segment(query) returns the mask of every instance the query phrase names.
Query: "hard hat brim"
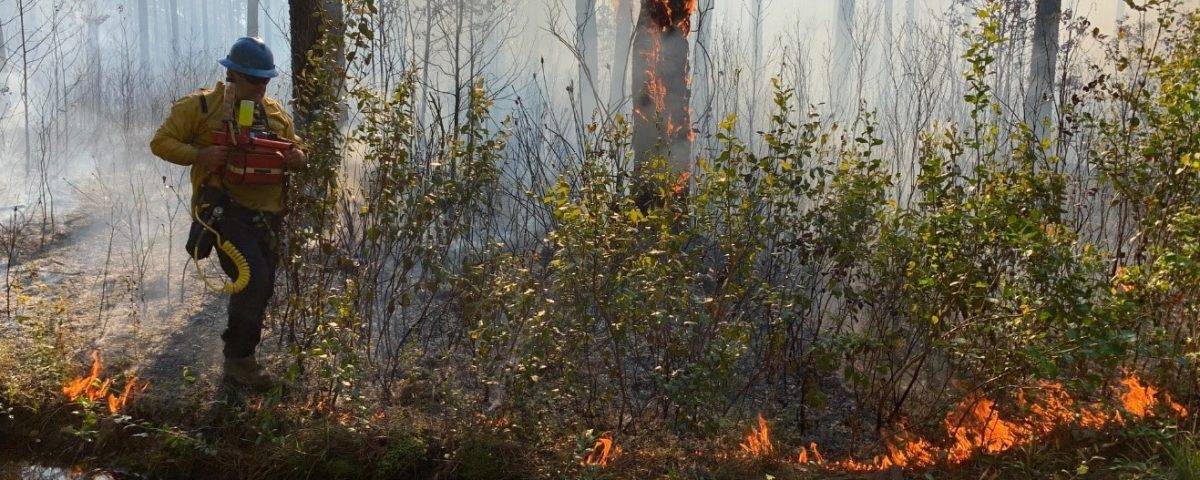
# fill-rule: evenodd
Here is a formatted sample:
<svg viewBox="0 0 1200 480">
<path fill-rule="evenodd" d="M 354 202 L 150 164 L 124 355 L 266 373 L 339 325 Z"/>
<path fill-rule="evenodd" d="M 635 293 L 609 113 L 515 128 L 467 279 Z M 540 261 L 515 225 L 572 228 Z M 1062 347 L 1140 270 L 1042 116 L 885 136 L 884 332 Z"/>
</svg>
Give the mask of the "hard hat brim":
<svg viewBox="0 0 1200 480">
<path fill-rule="evenodd" d="M 279 76 L 277 69 L 273 68 L 269 69 L 259 69 L 249 68 L 239 64 L 227 58 L 218 59 L 218 63 L 229 69 L 246 75 L 263 78 L 275 78 Z"/>
</svg>

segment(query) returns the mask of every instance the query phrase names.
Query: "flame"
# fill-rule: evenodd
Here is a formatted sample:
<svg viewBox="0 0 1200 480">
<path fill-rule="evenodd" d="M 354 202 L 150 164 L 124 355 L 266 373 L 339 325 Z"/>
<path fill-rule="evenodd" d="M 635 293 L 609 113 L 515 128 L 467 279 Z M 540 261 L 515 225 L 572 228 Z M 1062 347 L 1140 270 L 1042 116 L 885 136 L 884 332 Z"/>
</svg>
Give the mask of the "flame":
<svg viewBox="0 0 1200 480">
<path fill-rule="evenodd" d="M 667 91 L 665 84 L 656 76 L 652 70 L 647 70 L 648 78 L 646 84 L 647 90 L 654 104 L 655 111 L 661 113 L 666 112 L 666 105 L 665 98 Z"/>
<path fill-rule="evenodd" d="M 884 443 L 885 454 L 875 456 L 869 461 L 860 461 L 851 458 L 828 462 L 821 456 L 815 443 L 801 448 L 796 458 L 797 463 L 822 465 L 833 470 L 861 473 L 878 472 L 893 469 L 914 469 L 932 466 L 941 462 L 951 465 L 961 464 L 977 453 L 999 454 L 1021 446 L 1033 444 L 1058 429 L 1070 425 L 1092 430 L 1100 430 L 1112 425 L 1124 425 L 1126 416 L 1138 419 L 1151 417 L 1164 411 L 1182 419 L 1188 415 L 1188 410 L 1154 387 L 1144 384 L 1136 374 L 1127 374 L 1119 383 L 1118 399 L 1120 410 L 1114 411 L 1100 403 L 1080 405 L 1060 383 L 1040 381 L 1028 396 L 1023 390 L 1017 393 L 1017 403 L 1028 415 L 1026 419 L 1012 421 L 1002 418 L 993 400 L 980 397 L 969 397 L 956 406 L 943 421 L 950 442 L 948 447 L 938 447 L 927 439 L 903 430 L 887 436 Z M 756 437 L 753 430 L 748 442 L 741 445 L 744 451 L 749 451 Z M 760 417 L 760 429 L 765 428 L 765 422 Z"/>
<path fill-rule="evenodd" d="M 1028 409 L 1031 418 L 1028 427 L 1031 433 L 1038 435 L 1046 435 L 1061 425 L 1068 424 L 1075 420 L 1075 401 L 1060 383 L 1045 381 L 1040 381 L 1035 390 L 1037 397 L 1034 402 L 1027 399 L 1024 390 L 1018 391 L 1018 405 Z"/>
<path fill-rule="evenodd" d="M 664 32 L 673 28 L 680 31 L 685 35 L 691 30 L 691 16 L 697 9 L 698 0 L 657 0 L 646 4 L 648 8 L 647 12 L 654 21 Z"/>
<path fill-rule="evenodd" d="M 774 448 L 770 438 L 770 430 L 769 426 L 764 418 L 760 413 L 757 420 L 757 427 L 752 426 L 745 442 L 740 444 L 742 451 L 752 457 L 766 457 L 774 453 Z"/>
<path fill-rule="evenodd" d="M 662 43 L 664 34 L 677 33 L 686 38 L 691 28 L 691 16 L 697 9 L 697 0 L 657 0 L 643 4 L 642 14 L 650 19 L 650 24 L 645 27 L 651 31 L 652 47 L 640 54 L 644 59 L 647 66 L 645 71 L 646 79 L 644 86 L 646 94 L 651 100 L 655 110 L 654 115 L 635 106 L 634 113 L 640 120 L 647 121 L 654 119 L 661 121 L 661 127 L 666 138 L 674 137 L 686 128 L 688 141 L 694 141 L 695 136 L 690 127 L 690 110 L 681 118 L 677 118 L 667 108 L 668 84 L 657 72 L 662 60 Z M 686 88 L 690 88 L 691 77 L 689 73 L 684 79 Z"/>
<path fill-rule="evenodd" d="M 931 443 L 923 438 L 904 432 L 900 432 L 894 436 L 892 440 L 886 443 L 887 456 L 876 460 L 879 465 L 884 468 L 889 468 L 893 466 L 913 468 L 933 465 L 936 461 L 936 451 Z"/>
<path fill-rule="evenodd" d="M 801 446 L 797 458 L 797 462 L 802 464 L 811 463 L 821 465 L 825 463 L 825 460 L 821 454 L 815 442 L 810 442 L 808 448 Z"/>
<path fill-rule="evenodd" d="M 112 383 L 112 378 L 100 380 L 102 364 L 98 350 L 91 352 L 92 363 L 88 375 L 76 378 L 65 383 L 62 388 L 64 395 L 73 402 L 85 399 L 89 402 L 105 401 L 111 414 L 116 414 L 123 410 L 128 403 L 133 391 L 139 385 L 138 377 L 132 377 L 125 385 L 120 394 L 115 395 L 109 393 Z"/>
<path fill-rule="evenodd" d="M 1131 282 L 1126 270 L 1125 266 L 1118 266 L 1114 274 L 1110 280 L 1113 286 L 1113 293 L 1119 292 L 1124 293 L 1128 293 L 1134 290 L 1135 286 Z"/>
<path fill-rule="evenodd" d="M 672 190 L 675 195 L 681 195 L 687 188 L 691 175 L 691 171 L 683 171 L 679 176 L 676 181 L 672 186 Z"/>
<path fill-rule="evenodd" d="M 961 403 L 945 420 L 947 431 L 954 440 L 954 444 L 949 453 L 952 460 L 969 458 L 975 451 L 980 450 L 993 454 L 1003 452 L 1017 445 L 1020 438 L 1029 436 L 1026 429 L 1014 423 L 1001 419 L 993 401 L 983 398 L 978 399 L 969 399 Z"/>
<path fill-rule="evenodd" d="M 126 384 L 120 395 L 116 396 L 110 395 L 107 400 L 108 407 L 111 414 L 116 414 L 123 410 L 127 403 L 134 388 L 138 382 L 138 378 L 133 376 Z"/>
<path fill-rule="evenodd" d="M 92 364 L 90 372 L 87 376 L 78 378 L 65 384 L 62 389 L 63 393 L 69 398 L 73 400 L 82 397 L 87 397 L 89 401 L 94 401 L 98 396 L 94 388 L 99 386 L 98 381 L 102 364 L 101 364 L 98 351 L 93 351 L 91 355 L 92 360 Z"/>
<path fill-rule="evenodd" d="M 606 466 L 621 452 L 621 448 L 613 442 L 611 433 L 607 432 L 599 437 L 595 444 L 582 461 L 582 466 L 598 466 L 602 467 Z"/>
<path fill-rule="evenodd" d="M 1137 418 L 1144 418 L 1150 414 L 1156 403 L 1156 399 L 1157 389 L 1151 386 L 1143 385 L 1137 376 L 1129 376 L 1122 380 L 1121 384 L 1127 389 L 1125 393 L 1121 395 L 1121 403 L 1124 410 Z"/>
<path fill-rule="evenodd" d="M 1183 418 L 1188 416 L 1188 410 L 1184 406 L 1173 401 L 1172 397 L 1168 394 L 1164 393 L 1163 401 L 1168 409 L 1179 418 Z"/>
</svg>

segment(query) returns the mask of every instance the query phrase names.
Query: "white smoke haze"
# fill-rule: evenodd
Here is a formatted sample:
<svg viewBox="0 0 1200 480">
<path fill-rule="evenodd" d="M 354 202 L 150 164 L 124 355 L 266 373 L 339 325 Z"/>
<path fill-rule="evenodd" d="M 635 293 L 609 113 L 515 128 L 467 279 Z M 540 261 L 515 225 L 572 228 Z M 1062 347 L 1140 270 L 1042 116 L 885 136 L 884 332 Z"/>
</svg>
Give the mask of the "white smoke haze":
<svg viewBox="0 0 1200 480">
<path fill-rule="evenodd" d="M 411 130 L 398 126 L 379 149 L 350 135 L 339 159 L 338 191 L 303 232 L 278 280 L 261 347 L 265 363 L 313 359 L 294 335 L 361 335 L 363 360 L 401 373 L 412 364 L 415 379 L 428 365 L 451 377 L 466 371 L 446 343 L 475 340 L 465 312 L 476 297 L 507 302 L 507 294 L 558 303 L 553 267 L 569 251 L 548 234 L 558 220 L 545 200 L 558 185 L 575 196 L 584 158 L 596 161 L 620 201 L 641 201 L 623 175 L 644 155 L 635 133 L 626 146 L 593 142 L 621 117 L 635 123 L 634 99 L 652 82 L 633 80 L 654 69 L 632 59 L 636 37 L 661 26 L 635 26 L 639 0 L 374 0 L 380 12 L 372 20 L 371 66 L 351 62 L 352 85 L 385 96 L 413 76 Z M 34 314 L 60 318 L 86 336 L 62 352 L 100 351 L 130 358 L 128 370 L 161 385 L 218 375 L 227 296 L 209 293 L 199 276 L 225 281 L 215 255 L 197 264 L 182 251 L 191 221 L 189 169 L 152 156 L 148 143 L 176 100 L 226 78 L 217 62 L 235 40 L 255 30 L 273 50 L 279 74 L 267 94 L 288 105 L 292 98 L 289 4 L 288 0 L 0 0 L 0 312 L 0 337 L 24 339 Z M 1030 107 L 1054 108 L 1094 77 L 1106 57 L 1104 38 L 1127 33 L 1132 43 L 1156 19 L 1125 7 L 1125 0 L 1065 0 L 1051 68 L 1035 80 L 1033 0 L 699 0 L 687 41 L 671 44 L 675 67 L 689 66 L 685 89 L 691 100 L 670 102 L 688 118 L 685 161 L 699 162 L 720 148 L 716 127 L 724 118 L 749 151 L 762 152 L 775 108 L 774 83 L 793 90 L 788 121 L 816 119 L 814 152 L 793 151 L 813 177 L 841 166 L 861 126 L 872 124 L 870 160 L 888 180 L 868 202 L 904 213 L 913 211 L 919 149 L 970 127 L 963 52 L 975 42 L 976 9 L 1000 3 L 1003 41 L 985 82 L 1001 112 L 986 111 L 980 123 L 996 128 L 1001 159 L 1024 145 L 1026 124 L 1055 115 L 1029 115 Z M 843 289 L 865 273 L 840 274 L 818 253 L 789 251 L 778 270 L 817 300 L 795 308 L 794 353 L 813 348 L 825 328 L 844 332 L 897 320 L 904 310 L 883 306 L 859 319 L 862 298 L 850 302 Z M 1054 154 L 1064 171 L 1063 218 L 1046 227 L 1070 226 L 1082 246 L 1104 248 L 1129 236 L 1116 195 L 1101 190 L 1094 163 L 1077 158 L 1095 151 L 1064 133 Z M 431 172 L 476 179 L 440 164 L 467 134 L 456 131 L 477 80 L 493 102 L 486 128 L 503 140 L 496 157 L 468 153 L 471 162 L 485 157 L 487 182 L 427 177 L 382 189 L 385 175 L 418 177 Z M 713 239 L 688 239 L 680 253 L 701 258 L 685 280 L 697 294 L 681 303 L 719 298 L 709 290 L 725 254 Z M 480 364 L 481 397 L 498 406 L 507 402 L 508 377 L 527 374 L 510 351 Z M 757 375 L 747 377 L 807 403 L 808 372 L 778 384 Z M 629 368 L 643 378 L 659 378 L 663 364 L 630 345 Z M 351 328 L 323 308 L 349 298 L 365 325 Z M 812 421 L 827 429 L 857 415 L 835 408 Z M 916 365 L 908 388 L 925 389 L 921 362 L 898 362 L 897 377 Z M 785 325 L 784 316 L 760 315 L 757 306 L 744 312 L 748 333 L 759 320 Z M 491 315 L 524 331 L 524 314 L 498 307 Z M 346 134 L 365 121 L 345 97 L 348 113 L 341 127 Z M 808 242 L 792 222 L 772 242 Z M 1048 77 L 1060 92 L 1041 96 L 1031 84 Z M 379 372 L 386 393 L 406 377 Z M 873 251 L 854 261 L 907 264 L 882 257 Z M 831 405 L 851 403 L 841 383 Z M 371 240 L 374 226 L 395 230 Z M 814 231 L 839 221 L 811 220 Z M 379 173 L 389 161 L 403 174 Z M 757 254 L 741 259 L 751 269 L 760 261 Z M 180 396 L 189 389 L 156 388 Z M 634 303 L 633 313 L 656 315 Z M 797 202 L 822 202 L 815 194 Z"/>
<path fill-rule="evenodd" d="M 186 170 L 151 156 L 147 141 L 176 98 L 224 78 L 216 61 L 247 28 L 246 2 L 181 0 L 10 0 L 0 1 L 0 189 L 1 223 L 20 217 L 53 222 L 68 214 L 85 215 L 111 234 L 117 255 L 93 256 L 94 262 L 118 260 L 144 274 L 148 283 L 182 286 L 172 279 L 184 266 L 176 250 L 188 220 L 182 208 L 188 197 Z M 798 87 L 801 107 L 812 105 L 831 118 L 847 118 L 859 100 L 869 109 L 895 109 L 882 115 L 883 124 L 901 119 L 907 107 L 907 85 L 896 80 L 906 68 L 930 69 L 950 99 L 961 72 L 961 35 L 977 2 L 954 0 L 713 0 L 705 16 L 711 45 L 696 49 L 697 34 L 691 35 L 692 51 L 712 63 L 710 106 L 693 99 L 694 124 L 698 130 L 731 112 L 743 119 L 738 133 L 752 143 L 755 126 L 764 123 L 770 99 L 769 77 L 777 76 Z M 379 2 L 381 12 L 388 16 L 389 64 L 399 70 L 420 69 L 422 114 L 425 124 L 449 121 L 432 116 L 428 101 L 448 106 L 459 76 L 481 77 L 497 99 L 494 117 L 517 115 L 550 123 L 570 121 L 576 110 L 567 87 L 577 90 L 580 79 L 575 30 L 575 0 L 388 0 Z M 287 101 L 290 75 L 288 4 L 282 0 L 260 0 L 259 33 L 273 49 L 282 75 L 271 87 L 270 94 Z M 600 99 L 611 99 L 614 0 L 598 0 L 595 5 L 597 69 L 588 88 Z M 1064 1 L 1064 8 L 1106 32 L 1115 32 L 1121 0 Z M 892 139 L 898 169 L 903 169 L 902 157 L 916 140 L 912 132 Z M 1013 78 L 1023 77 L 1027 52 L 1021 51 L 1006 66 Z M 463 22 L 471 34 L 466 42 L 455 43 L 455 22 Z M 602 111 L 628 113 L 628 103 L 601 102 Z M 1004 92 L 1015 106 L 1022 91 L 1019 80 Z M 368 76 L 382 90 L 395 84 L 395 78 Z M 456 47 L 472 59 L 465 69 L 457 62 Z M 938 110 L 933 117 L 954 118 L 962 112 Z M 1099 48 L 1082 44 L 1085 54 L 1098 59 Z M 851 44 L 839 46 L 838 32 L 850 24 L 845 37 Z M 712 141 L 701 136 L 700 147 Z M 138 18 L 144 8 L 145 26 Z"/>
</svg>

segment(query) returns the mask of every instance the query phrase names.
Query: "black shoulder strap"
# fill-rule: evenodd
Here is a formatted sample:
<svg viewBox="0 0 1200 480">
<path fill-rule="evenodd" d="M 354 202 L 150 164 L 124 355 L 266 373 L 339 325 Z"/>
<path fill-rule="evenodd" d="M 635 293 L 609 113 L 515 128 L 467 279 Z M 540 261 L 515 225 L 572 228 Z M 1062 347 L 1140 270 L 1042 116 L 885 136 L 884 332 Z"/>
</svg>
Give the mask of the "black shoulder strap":
<svg viewBox="0 0 1200 480">
<path fill-rule="evenodd" d="M 261 118 L 262 124 L 267 130 L 271 130 L 270 129 L 269 117 L 265 108 L 265 101 L 261 102 L 256 102 L 256 108 Z"/>
</svg>

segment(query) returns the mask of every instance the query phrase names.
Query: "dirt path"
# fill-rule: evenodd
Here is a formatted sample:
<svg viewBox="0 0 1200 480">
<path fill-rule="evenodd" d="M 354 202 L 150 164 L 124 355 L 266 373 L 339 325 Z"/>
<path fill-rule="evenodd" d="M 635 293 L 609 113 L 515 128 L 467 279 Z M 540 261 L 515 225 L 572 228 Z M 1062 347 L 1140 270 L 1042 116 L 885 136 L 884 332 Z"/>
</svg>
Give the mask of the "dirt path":
<svg viewBox="0 0 1200 480">
<path fill-rule="evenodd" d="M 82 368 L 91 350 L 99 350 L 105 364 L 137 376 L 155 386 L 153 391 L 169 395 L 182 383 L 211 382 L 219 371 L 221 342 L 219 336 L 225 324 L 225 299 L 205 291 L 197 278 L 195 270 L 178 247 L 171 249 L 166 234 L 138 246 L 124 232 L 131 229 L 117 217 L 106 212 L 83 210 L 67 215 L 59 234 L 42 250 L 13 262 L 11 276 L 19 291 L 15 314 L 30 317 L 57 318 L 76 341 L 72 345 Z M 20 321 L 3 325 L 0 330 L 23 328 Z M 182 243 L 183 238 L 177 234 L 173 242 Z"/>
</svg>

